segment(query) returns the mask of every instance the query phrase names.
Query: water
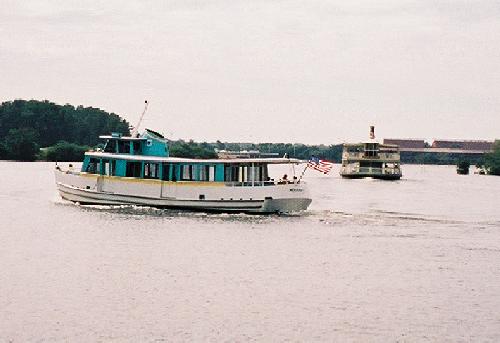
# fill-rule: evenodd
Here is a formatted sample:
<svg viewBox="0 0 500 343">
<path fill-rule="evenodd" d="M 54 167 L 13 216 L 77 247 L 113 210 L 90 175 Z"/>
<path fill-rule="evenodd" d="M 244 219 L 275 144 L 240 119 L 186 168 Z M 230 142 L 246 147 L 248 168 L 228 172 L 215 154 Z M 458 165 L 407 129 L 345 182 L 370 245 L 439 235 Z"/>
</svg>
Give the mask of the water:
<svg viewBox="0 0 500 343">
<path fill-rule="evenodd" d="M 335 174 L 328 178 L 312 171 L 305 175 L 315 197 L 309 212 L 301 216 L 210 215 L 131 207 L 81 207 L 64 202 L 57 196 L 52 174 L 53 164 L 1 162 L 0 167 L 1 182 L 0 205 L 0 342 L 49 341 L 132 341 L 381 341 L 500 341 L 500 177 L 473 175 L 459 177 L 451 166 L 404 166 L 404 180 L 393 182 L 366 180 L 342 180 Z"/>
</svg>

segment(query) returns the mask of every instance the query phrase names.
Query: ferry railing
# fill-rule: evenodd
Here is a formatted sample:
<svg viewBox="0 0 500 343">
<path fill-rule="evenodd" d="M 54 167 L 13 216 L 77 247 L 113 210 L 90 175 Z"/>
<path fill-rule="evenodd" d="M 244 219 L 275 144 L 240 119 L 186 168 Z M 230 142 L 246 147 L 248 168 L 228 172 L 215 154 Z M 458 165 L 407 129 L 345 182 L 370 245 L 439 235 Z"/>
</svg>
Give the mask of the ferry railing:
<svg viewBox="0 0 500 343">
<path fill-rule="evenodd" d="M 395 160 L 399 160 L 399 154 L 397 153 L 393 153 L 379 152 L 377 155 L 373 156 L 366 156 L 364 152 L 344 152 L 342 156 L 343 159 L 374 159 Z"/>
<path fill-rule="evenodd" d="M 398 168 L 387 168 L 367 167 L 347 167 L 343 168 L 343 173 L 349 173 L 370 174 L 389 174 L 391 175 L 396 174 L 400 174 L 400 169 Z"/>
<path fill-rule="evenodd" d="M 279 181 L 247 181 L 241 182 L 237 181 L 233 182 L 225 182 L 225 185 L 231 187 L 258 187 L 273 186 L 280 185 L 295 184 L 299 183 L 296 181 L 283 180 Z"/>
</svg>

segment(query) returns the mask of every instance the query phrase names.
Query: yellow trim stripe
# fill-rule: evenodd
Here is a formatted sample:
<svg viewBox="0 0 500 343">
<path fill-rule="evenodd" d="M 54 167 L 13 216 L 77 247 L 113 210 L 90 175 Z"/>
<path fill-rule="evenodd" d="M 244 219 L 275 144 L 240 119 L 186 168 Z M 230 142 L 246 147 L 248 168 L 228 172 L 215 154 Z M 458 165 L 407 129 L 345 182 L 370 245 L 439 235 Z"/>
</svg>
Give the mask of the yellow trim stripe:
<svg viewBox="0 0 500 343">
<path fill-rule="evenodd" d="M 113 176 L 94 174 L 85 173 L 81 173 L 80 176 L 90 177 L 94 177 L 96 178 L 101 177 L 105 179 L 110 181 L 123 182 L 138 183 L 147 184 L 180 186 L 202 187 L 224 187 L 226 183 L 222 182 L 216 182 L 194 181 L 166 181 L 155 179 L 146 179 L 130 177 Z"/>
</svg>

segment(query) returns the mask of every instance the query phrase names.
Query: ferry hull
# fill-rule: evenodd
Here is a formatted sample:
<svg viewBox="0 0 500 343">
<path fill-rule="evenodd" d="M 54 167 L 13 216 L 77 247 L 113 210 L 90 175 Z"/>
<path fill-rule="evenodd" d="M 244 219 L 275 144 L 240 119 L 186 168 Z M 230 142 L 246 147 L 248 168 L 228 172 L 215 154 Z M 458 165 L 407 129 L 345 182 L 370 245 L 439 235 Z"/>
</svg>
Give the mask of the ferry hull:
<svg viewBox="0 0 500 343">
<path fill-rule="evenodd" d="M 379 174 L 359 173 L 355 174 L 349 173 L 351 174 L 342 174 L 340 175 L 344 178 L 354 179 L 367 178 L 371 178 L 383 180 L 398 180 L 403 176 L 400 174 Z"/>
<path fill-rule="evenodd" d="M 156 180 L 150 180 L 142 183 L 137 180 L 119 180 L 123 178 L 111 178 L 100 176 L 71 174 L 56 170 L 56 183 L 60 194 L 63 199 L 82 204 L 115 205 L 134 205 L 198 211 L 215 212 L 274 213 L 288 213 L 306 210 L 311 201 L 302 185 L 283 185 L 252 187 L 200 187 L 184 185 L 173 185 L 169 182 L 167 188 L 164 182 Z M 195 199 L 193 194 L 203 193 L 204 199 Z"/>
</svg>

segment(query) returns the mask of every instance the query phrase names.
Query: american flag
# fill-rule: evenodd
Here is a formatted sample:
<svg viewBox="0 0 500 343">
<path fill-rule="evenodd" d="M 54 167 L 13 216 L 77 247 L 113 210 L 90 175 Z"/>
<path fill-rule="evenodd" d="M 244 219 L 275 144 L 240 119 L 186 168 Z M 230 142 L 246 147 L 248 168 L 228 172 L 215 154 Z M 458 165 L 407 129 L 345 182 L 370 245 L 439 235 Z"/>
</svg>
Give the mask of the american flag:
<svg viewBox="0 0 500 343">
<path fill-rule="evenodd" d="M 322 160 L 316 157 L 311 157 L 309 161 L 308 162 L 307 167 L 317 170 L 325 174 L 328 174 L 331 170 L 334 164 L 333 163 L 326 160 Z"/>
</svg>

